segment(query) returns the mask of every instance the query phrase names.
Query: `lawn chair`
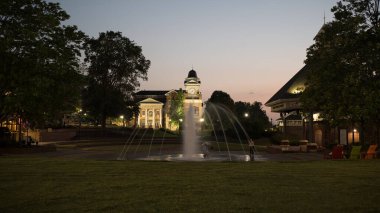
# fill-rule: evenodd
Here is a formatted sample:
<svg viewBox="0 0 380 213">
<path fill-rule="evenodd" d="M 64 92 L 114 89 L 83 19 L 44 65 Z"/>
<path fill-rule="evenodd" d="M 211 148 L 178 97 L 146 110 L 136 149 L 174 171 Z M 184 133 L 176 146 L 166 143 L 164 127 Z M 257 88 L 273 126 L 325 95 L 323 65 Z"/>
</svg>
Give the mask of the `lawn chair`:
<svg viewBox="0 0 380 213">
<path fill-rule="evenodd" d="M 371 159 L 376 158 L 376 152 L 377 146 L 376 144 L 374 145 L 370 145 L 370 147 L 369 147 L 367 152 L 366 152 L 364 160 L 365 159 Z"/>
<path fill-rule="evenodd" d="M 342 146 L 338 145 L 339 146 L 335 146 L 332 151 L 332 159 L 343 159 L 344 153 L 344 151 Z"/>
<path fill-rule="evenodd" d="M 351 160 L 356 159 L 361 159 L 362 154 L 361 151 L 361 147 L 363 146 L 352 146 L 352 147 L 349 159 Z"/>
</svg>

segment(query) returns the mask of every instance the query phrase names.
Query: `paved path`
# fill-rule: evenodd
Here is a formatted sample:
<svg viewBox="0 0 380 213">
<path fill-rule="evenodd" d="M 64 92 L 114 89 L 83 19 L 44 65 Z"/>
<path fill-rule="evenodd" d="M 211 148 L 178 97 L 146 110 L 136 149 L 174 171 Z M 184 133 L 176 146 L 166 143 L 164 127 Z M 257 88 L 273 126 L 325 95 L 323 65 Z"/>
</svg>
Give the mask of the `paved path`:
<svg viewBox="0 0 380 213">
<path fill-rule="evenodd" d="M 24 155 L 34 155 L 50 157 L 54 157 L 74 159 L 85 159 L 108 160 L 117 160 L 124 148 L 124 142 L 115 140 L 111 142 L 101 142 L 88 145 L 86 143 L 92 141 L 80 141 L 58 142 L 46 142 L 39 145 L 46 146 L 57 145 L 57 151 L 37 153 L 21 154 Z M 260 151 L 255 154 L 255 161 L 278 161 L 319 160 L 323 160 L 323 153 L 316 152 L 310 153 L 276 153 L 276 154 Z M 149 156 L 162 156 L 170 154 L 174 155 L 181 153 L 181 147 L 178 145 L 171 146 L 161 153 L 158 151 L 151 151 Z M 134 148 L 126 152 L 126 159 L 138 159 L 145 158 L 149 155 L 147 150 L 139 150 L 138 152 L 134 152 Z M 228 161 L 228 152 L 220 152 L 214 151 L 210 152 L 210 156 L 220 157 L 223 160 L 222 156 Z M 230 154 L 237 156 L 243 156 L 249 153 L 234 151 Z"/>
</svg>

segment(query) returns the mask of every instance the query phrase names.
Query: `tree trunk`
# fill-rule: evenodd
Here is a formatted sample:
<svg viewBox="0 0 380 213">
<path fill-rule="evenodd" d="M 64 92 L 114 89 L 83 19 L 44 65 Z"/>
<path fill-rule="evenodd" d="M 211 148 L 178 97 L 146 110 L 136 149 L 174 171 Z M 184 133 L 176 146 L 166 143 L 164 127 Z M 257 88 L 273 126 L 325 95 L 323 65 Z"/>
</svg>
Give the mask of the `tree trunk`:
<svg viewBox="0 0 380 213">
<path fill-rule="evenodd" d="M 103 111 L 101 118 L 101 125 L 102 131 L 102 135 L 105 136 L 106 130 L 106 122 L 107 116 L 105 112 Z"/>
<path fill-rule="evenodd" d="M 311 111 L 308 116 L 309 118 L 308 129 L 309 137 L 308 139 L 310 143 L 314 143 L 314 136 L 313 132 L 314 134 L 313 127 L 313 114 Z"/>
<path fill-rule="evenodd" d="M 354 143 L 354 134 L 355 134 L 354 130 L 355 128 L 353 120 L 351 123 L 351 127 L 352 135 L 351 133 L 352 141 L 352 146 Z"/>
<path fill-rule="evenodd" d="M 376 126 L 376 137 L 375 135 L 376 139 L 376 142 L 379 146 L 380 144 L 380 131 L 379 124 L 377 121 Z"/>
<path fill-rule="evenodd" d="M 20 115 L 18 121 L 19 126 L 18 133 L 18 143 L 21 144 L 22 137 L 21 133 L 22 135 L 22 124 L 21 126 L 22 120 Z"/>
<path fill-rule="evenodd" d="M 365 144 L 365 140 L 364 136 L 365 136 L 364 130 L 363 126 L 364 128 L 364 120 L 362 117 L 360 120 L 359 127 L 359 131 L 358 129 L 359 135 L 359 140 L 360 144 Z"/>
<path fill-rule="evenodd" d="M 328 121 L 324 121 L 324 125 L 323 129 L 324 127 L 323 136 L 323 144 L 326 148 L 327 144 L 331 143 L 330 142 L 331 136 L 331 130 L 330 123 Z"/>
</svg>

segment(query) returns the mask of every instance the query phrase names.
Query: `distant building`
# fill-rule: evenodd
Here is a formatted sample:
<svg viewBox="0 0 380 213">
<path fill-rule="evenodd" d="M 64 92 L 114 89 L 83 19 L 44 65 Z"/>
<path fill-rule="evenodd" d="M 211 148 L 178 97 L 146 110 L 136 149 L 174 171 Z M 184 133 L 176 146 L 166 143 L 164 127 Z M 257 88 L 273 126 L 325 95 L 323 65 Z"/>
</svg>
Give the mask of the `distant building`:
<svg viewBox="0 0 380 213">
<path fill-rule="evenodd" d="M 305 120 L 302 113 L 302 108 L 299 100 L 301 93 L 305 88 L 306 79 L 308 70 L 305 66 L 298 72 L 277 92 L 264 104 L 269 107 L 270 107 L 272 112 L 280 113 L 280 119 L 277 120 L 277 124 L 280 130 L 281 131 L 299 138 L 306 138 Z"/>
<path fill-rule="evenodd" d="M 280 119 L 277 120 L 277 125 L 280 131 L 282 132 L 290 138 L 306 139 L 310 142 L 314 142 L 321 146 L 325 146 L 332 143 L 338 143 L 344 145 L 351 144 L 352 142 L 357 143 L 359 142 L 359 131 L 352 126 L 343 125 L 332 129 L 328 124 L 321 119 L 318 112 L 305 112 L 302 107 L 300 101 L 300 97 L 306 86 L 306 79 L 310 69 L 305 65 L 301 70 L 296 73 L 288 82 L 265 103 L 266 106 L 270 107 L 272 112 L 280 113 Z"/>
<path fill-rule="evenodd" d="M 146 90 L 140 91 L 134 94 L 135 101 L 138 103 L 140 111 L 135 121 L 138 127 L 145 128 L 166 128 L 171 130 L 175 130 L 179 127 L 174 125 L 169 121 L 171 120 L 169 112 L 170 110 L 171 101 L 181 89 L 179 90 Z M 202 117 L 203 112 L 203 108 L 202 95 L 200 89 L 201 82 L 197 75 L 196 70 L 190 70 L 187 77 L 184 82 L 185 89 L 183 90 L 185 98 L 184 103 L 184 108 L 185 112 L 191 104 L 194 109 L 194 118 L 198 120 Z"/>
</svg>

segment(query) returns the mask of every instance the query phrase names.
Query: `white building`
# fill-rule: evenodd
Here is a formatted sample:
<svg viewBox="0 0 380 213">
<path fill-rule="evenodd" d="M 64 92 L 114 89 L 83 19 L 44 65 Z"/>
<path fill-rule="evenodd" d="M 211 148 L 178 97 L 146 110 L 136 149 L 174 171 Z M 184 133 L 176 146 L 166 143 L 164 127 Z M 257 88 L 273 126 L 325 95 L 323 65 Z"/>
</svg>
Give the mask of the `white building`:
<svg viewBox="0 0 380 213">
<path fill-rule="evenodd" d="M 138 117 L 136 122 L 138 127 L 145 128 L 165 128 L 173 130 L 177 129 L 178 127 L 171 124 L 169 112 L 172 99 L 176 96 L 181 89 L 179 90 L 145 90 L 137 92 L 134 96 L 139 106 L 140 110 Z M 188 109 L 191 104 L 194 109 L 194 117 L 197 121 L 202 117 L 203 113 L 203 106 L 202 95 L 200 89 L 201 82 L 197 75 L 196 71 L 190 70 L 187 77 L 184 82 L 185 89 L 183 90 L 184 94 L 184 112 Z"/>
</svg>

